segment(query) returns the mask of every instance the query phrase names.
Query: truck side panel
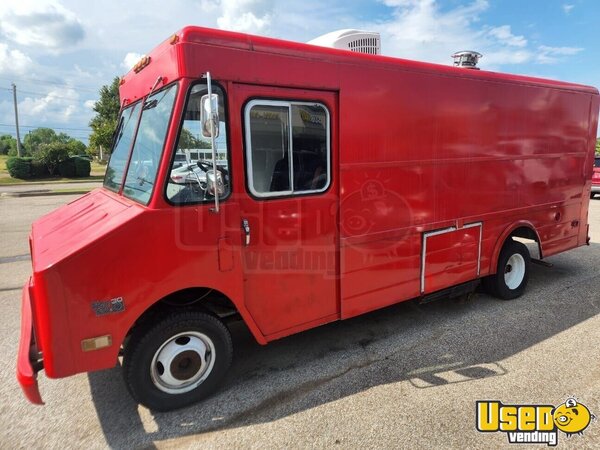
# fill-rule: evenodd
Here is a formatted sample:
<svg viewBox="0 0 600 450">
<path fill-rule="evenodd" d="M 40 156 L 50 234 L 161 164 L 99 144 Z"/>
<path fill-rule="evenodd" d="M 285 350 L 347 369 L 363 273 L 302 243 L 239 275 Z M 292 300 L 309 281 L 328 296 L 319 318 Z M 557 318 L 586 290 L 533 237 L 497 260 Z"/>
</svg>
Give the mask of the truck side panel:
<svg viewBox="0 0 600 450">
<path fill-rule="evenodd" d="M 421 266 L 424 233 L 451 227 L 460 228 L 467 223 L 482 222 L 481 276 L 496 270 L 492 257 L 497 237 L 514 222 L 528 219 L 539 233 L 544 254 L 551 255 L 580 245 L 579 227 L 582 205 L 586 203 L 584 169 L 589 152 L 590 118 L 590 94 L 548 88 L 440 75 L 365 68 L 361 71 L 344 70 L 340 81 L 341 236 L 342 317 L 347 317 L 421 294 L 419 273 L 437 269 Z M 438 272 L 435 287 L 441 289 L 462 279 L 443 269 Z M 437 250 L 449 255 L 462 251 L 450 238 L 446 247 Z"/>
</svg>

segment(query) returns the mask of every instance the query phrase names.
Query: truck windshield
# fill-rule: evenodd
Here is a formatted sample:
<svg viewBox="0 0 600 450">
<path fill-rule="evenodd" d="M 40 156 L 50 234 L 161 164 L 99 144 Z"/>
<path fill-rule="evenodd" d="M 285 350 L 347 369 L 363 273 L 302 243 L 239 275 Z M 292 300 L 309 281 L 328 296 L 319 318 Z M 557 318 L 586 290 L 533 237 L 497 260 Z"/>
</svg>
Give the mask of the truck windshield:
<svg viewBox="0 0 600 450">
<path fill-rule="evenodd" d="M 127 197 L 144 204 L 148 204 L 156 180 L 157 172 L 172 111 L 177 90 L 177 85 L 172 85 L 146 98 L 145 102 L 139 102 L 123 111 L 119 123 L 114 146 L 104 183 L 105 187 L 117 192 L 125 179 L 123 186 L 123 194 Z M 141 116 L 136 133 L 135 130 L 141 110 Z"/>
</svg>

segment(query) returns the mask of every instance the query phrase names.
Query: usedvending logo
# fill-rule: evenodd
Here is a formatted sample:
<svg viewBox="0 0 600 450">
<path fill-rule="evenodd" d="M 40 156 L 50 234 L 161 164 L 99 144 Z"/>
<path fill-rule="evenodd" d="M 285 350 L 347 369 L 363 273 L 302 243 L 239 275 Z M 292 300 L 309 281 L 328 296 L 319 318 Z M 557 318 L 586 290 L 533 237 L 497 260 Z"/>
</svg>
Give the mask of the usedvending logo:
<svg viewBox="0 0 600 450">
<path fill-rule="evenodd" d="M 546 444 L 550 446 L 557 446 L 559 431 L 570 437 L 575 434 L 582 435 L 592 421 L 596 421 L 596 416 L 583 404 L 577 401 L 574 397 L 570 397 L 565 402 L 556 407 L 549 405 L 505 405 L 498 401 L 476 401 L 476 414 L 477 430 L 484 433 L 493 432 L 506 432 L 508 442 L 512 444 Z"/>
</svg>

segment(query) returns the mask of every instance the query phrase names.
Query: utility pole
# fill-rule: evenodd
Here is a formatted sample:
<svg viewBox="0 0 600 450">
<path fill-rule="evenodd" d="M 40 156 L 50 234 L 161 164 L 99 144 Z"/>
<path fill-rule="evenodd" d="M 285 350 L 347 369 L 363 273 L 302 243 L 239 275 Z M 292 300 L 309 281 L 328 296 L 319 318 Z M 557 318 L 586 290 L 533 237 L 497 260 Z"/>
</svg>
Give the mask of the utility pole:
<svg viewBox="0 0 600 450">
<path fill-rule="evenodd" d="M 20 158 L 22 154 L 20 139 L 19 127 L 18 116 L 17 100 L 16 93 L 16 85 L 12 82 L 13 94 L 14 107 L 15 115 L 16 131 L 17 149 L 17 153 Z"/>
</svg>

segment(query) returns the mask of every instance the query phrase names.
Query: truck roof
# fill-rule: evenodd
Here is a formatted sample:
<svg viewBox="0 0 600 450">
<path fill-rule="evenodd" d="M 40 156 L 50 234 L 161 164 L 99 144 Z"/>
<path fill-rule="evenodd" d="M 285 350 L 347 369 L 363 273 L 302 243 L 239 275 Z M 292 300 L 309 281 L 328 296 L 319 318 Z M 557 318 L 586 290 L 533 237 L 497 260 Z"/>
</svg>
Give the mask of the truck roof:
<svg viewBox="0 0 600 450">
<path fill-rule="evenodd" d="M 154 49 L 149 55 L 153 59 L 157 58 L 170 47 L 176 44 L 199 44 L 232 48 L 260 53 L 276 54 L 304 59 L 308 61 L 313 61 L 364 66 L 377 66 L 391 70 L 431 73 L 442 75 L 500 82 L 509 82 L 521 84 L 529 84 L 551 88 L 584 92 L 597 95 L 598 91 L 595 87 L 555 80 L 481 70 L 474 70 L 439 64 L 411 60 L 381 55 L 367 54 L 266 37 L 195 26 L 187 26 L 177 32 Z M 123 79 L 127 81 L 136 75 L 132 69 Z"/>
</svg>

